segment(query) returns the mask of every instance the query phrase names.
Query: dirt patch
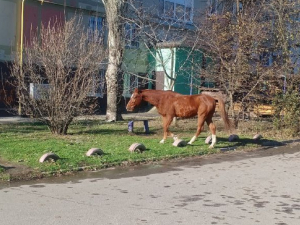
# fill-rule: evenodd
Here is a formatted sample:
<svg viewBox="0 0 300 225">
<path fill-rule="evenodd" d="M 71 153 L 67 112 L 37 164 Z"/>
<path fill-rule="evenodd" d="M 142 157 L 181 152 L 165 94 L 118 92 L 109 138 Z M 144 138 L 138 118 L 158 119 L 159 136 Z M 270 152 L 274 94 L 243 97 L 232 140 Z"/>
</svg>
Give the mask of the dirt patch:
<svg viewBox="0 0 300 225">
<path fill-rule="evenodd" d="M 31 168 L 23 165 L 19 163 L 14 163 L 6 161 L 0 158 L 0 182 L 14 181 L 21 180 L 30 180 L 41 177 L 41 174 L 39 174 L 36 172 Z"/>
</svg>

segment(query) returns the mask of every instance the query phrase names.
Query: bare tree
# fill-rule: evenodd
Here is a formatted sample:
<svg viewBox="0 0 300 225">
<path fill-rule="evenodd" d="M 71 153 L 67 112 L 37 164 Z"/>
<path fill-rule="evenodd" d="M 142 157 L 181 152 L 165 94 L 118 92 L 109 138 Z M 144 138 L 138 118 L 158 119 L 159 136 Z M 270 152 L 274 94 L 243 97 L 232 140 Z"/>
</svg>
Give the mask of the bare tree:
<svg viewBox="0 0 300 225">
<path fill-rule="evenodd" d="M 101 0 L 104 4 L 106 13 L 106 18 L 108 29 L 108 53 L 109 51 L 108 60 L 108 64 L 106 73 L 107 93 L 107 104 L 106 121 L 114 121 L 122 119 L 120 111 L 118 105 L 118 101 L 121 94 L 120 89 L 122 85 L 120 85 L 120 79 L 122 72 L 121 68 L 122 64 L 124 48 L 124 23 L 123 18 L 126 11 L 127 5 L 127 0 Z"/>
<path fill-rule="evenodd" d="M 297 85 L 298 76 L 294 76 L 299 74 L 300 58 L 300 47 L 299 49 L 300 33 L 299 19 L 300 7 L 299 9 L 300 1 L 298 0 L 282 0 L 278 1 L 271 1 L 265 5 L 265 9 L 271 22 L 272 29 L 271 46 L 271 51 L 273 57 L 273 61 L 279 65 L 281 69 L 281 77 L 285 79 L 286 85 L 285 83 L 286 88 L 295 88 L 295 85 Z"/>
<path fill-rule="evenodd" d="M 285 131 L 293 136 L 299 134 L 300 128 L 300 97 L 299 93 L 300 89 L 300 81 L 299 77 L 300 71 L 300 50 L 299 46 L 300 38 L 300 32 L 299 19 L 300 7 L 299 9 L 300 1 L 298 0 L 281 0 L 279 1 L 271 1 L 266 4 L 265 7 L 269 17 L 272 22 L 272 39 L 271 37 L 272 45 L 271 44 L 273 60 L 280 68 L 280 73 L 277 74 L 278 86 L 278 90 L 274 99 L 273 100 L 273 105 L 275 109 L 274 124 L 277 129 L 288 129 Z"/>
<path fill-rule="evenodd" d="M 235 117 L 234 102 L 240 102 L 243 110 L 245 106 L 244 102 L 254 95 L 264 81 L 266 77 L 272 74 L 272 67 L 266 67 L 261 57 L 266 52 L 268 52 L 268 43 L 270 27 L 268 25 L 269 21 L 264 19 L 265 13 L 263 9 L 264 1 L 260 2 L 252 1 L 243 1 L 242 9 L 239 1 L 232 1 L 231 8 L 223 8 L 218 14 L 210 14 L 200 20 L 198 27 L 199 45 L 206 53 L 208 57 L 212 60 L 207 69 L 202 72 L 204 76 L 212 79 L 228 94 L 232 117 Z M 231 4 L 223 4 L 227 6 Z"/>
<path fill-rule="evenodd" d="M 155 71 L 158 75 L 168 79 L 156 79 L 157 85 L 169 90 L 173 90 L 179 75 L 186 74 L 193 74 L 190 70 L 193 57 L 196 51 L 195 46 L 196 41 L 192 42 L 185 41 L 194 36 L 195 38 L 192 22 L 192 15 L 188 10 L 175 13 L 173 8 L 163 10 L 163 6 L 161 4 L 157 6 L 153 6 L 153 4 L 139 1 L 130 1 L 129 13 L 130 17 L 125 18 L 126 22 L 135 24 L 137 34 L 140 45 L 140 49 L 135 52 L 136 54 L 149 60 L 149 76 L 146 78 L 153 83 L 151 72 Z M 186 55 L 186 57 L 181 59 L 179 64 L 178 57 L 180 51 L 180 55 Z M 137 73 L 133 75 L 138 77 Z M 157 82 L 162 82 L 166 82 L 162 84 Z"/>
<path fill-rule="evenodd" d="M 24 49 L 23 58 L 23 64 L 18 57 L 12 67 L 12 75 L 16 81 L 18 98 L 24 113 L 33 117 L 47 124 L 52 133 L 57 134 L 67 134 L 68 127 L 75 117 L 86 113 L 90 110 L 94 109 L 95 103 L 92 98 L 100 84 L 99 71 L 101 67 L 101 62 L 105 59 L 106 54 L 101 37 L 97 32 L 91 35 L 84 29 L 81 18 L 75 17 L 63 24 L 56 22 L 51 25 L 41 27 L 40 33 L 32 32 L 32 37 Z"/>
</svg>

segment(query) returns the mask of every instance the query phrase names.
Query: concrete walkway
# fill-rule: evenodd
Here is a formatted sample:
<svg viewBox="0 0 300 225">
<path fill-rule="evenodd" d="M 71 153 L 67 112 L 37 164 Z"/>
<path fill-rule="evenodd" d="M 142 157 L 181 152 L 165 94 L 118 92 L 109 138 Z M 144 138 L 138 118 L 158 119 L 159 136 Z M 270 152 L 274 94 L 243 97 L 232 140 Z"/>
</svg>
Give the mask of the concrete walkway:
<svg viewBox="0 0 300 225">
<path fill-rule="evenodd" d="M 160 117 L 159 114 L 158 114 L 154 112 L 149 113 L 145 112 L 147 113 L 134 113 L 122 114 L 123 119 L 130 120 L 130 119 L 135 120 L 154 119 Z M 35 119 L 30 118 L 26 117 L 12 116 L 10 117 L 0 117 L 0 124 L 16 123 L 33 122 L 38 121 Z M 105 115 L 94 115 L 90 116 L 81 116 L 76 118 L 76 120 L 105 120 Z"/>
</svg>

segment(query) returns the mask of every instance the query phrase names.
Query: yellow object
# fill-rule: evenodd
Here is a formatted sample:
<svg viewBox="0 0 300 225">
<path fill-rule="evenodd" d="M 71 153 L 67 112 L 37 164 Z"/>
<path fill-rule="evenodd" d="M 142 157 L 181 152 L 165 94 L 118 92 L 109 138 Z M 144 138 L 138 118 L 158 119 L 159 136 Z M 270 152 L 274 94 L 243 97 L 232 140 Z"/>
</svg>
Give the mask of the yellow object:
<svg viewBox="0 0 300 225">
<path fill-rule="evenodd" d="M 254 113 L 259 116 L 273 116 L 275 114 L 275 110 L 273 106 L 271 105 L 257 104 L 259 105 L 255 105 L 253 108 Z"/>
</svg>

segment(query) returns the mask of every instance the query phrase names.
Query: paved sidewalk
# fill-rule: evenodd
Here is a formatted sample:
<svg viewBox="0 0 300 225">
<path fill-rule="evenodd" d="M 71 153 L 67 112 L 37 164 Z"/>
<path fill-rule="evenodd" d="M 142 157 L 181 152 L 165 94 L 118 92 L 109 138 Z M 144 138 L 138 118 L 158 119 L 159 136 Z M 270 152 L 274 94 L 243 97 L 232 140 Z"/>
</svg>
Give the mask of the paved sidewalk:
<svg viewBox="0 0 300 225">
<path fill-rule="evenodd" d="M 35 120 L 30 118 L 15 116 L 11 116 L 9 117 L 0 117 L 0 124 L 16 123 L 30 122 L 34 122 Z"/>
<path fill-rule="evenodd" d="M 0 187 L 0 214 L 0 225 L 42 225 L 64 224 L 80 225 L 84 224 L 93 225 L 103 224 L 108 225 L 207 225 L 215 224 L 246 225 L 298 225 L 300 217 L 300 151 L 299 146 L 290 147 L 284 146 L 273 148 L 249 152 L 236 152 L 198 157 L 189 160 L 160 163 L 124 168 L 117 168 L 95 172 L 85 172 L 79 173 L 75 176 L 47 179 L 37 181 L 16 183 Z"/>
</svg>

